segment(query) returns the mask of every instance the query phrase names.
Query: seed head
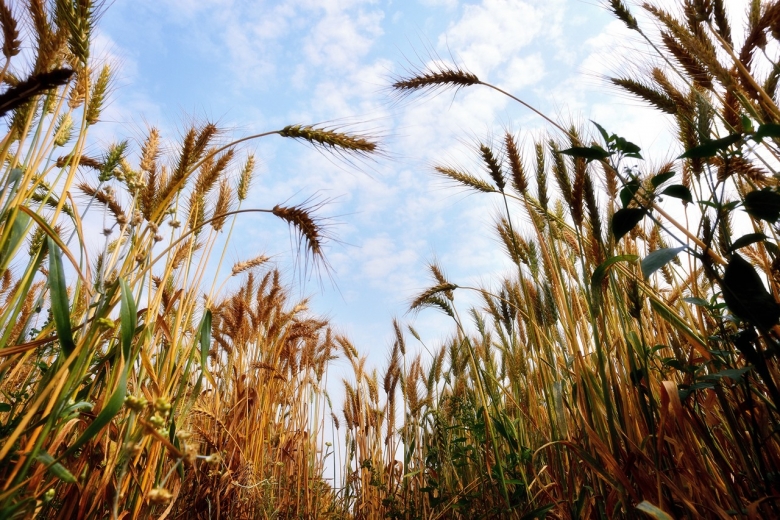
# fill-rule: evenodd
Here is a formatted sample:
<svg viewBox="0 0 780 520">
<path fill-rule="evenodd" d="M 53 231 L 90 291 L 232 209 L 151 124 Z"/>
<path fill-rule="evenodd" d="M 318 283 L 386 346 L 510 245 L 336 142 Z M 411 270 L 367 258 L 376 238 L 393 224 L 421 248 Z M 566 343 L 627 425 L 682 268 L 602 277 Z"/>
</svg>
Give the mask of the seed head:
<svg viewBox="0 0 780 520">
<path fill-rule="evenodd" d="M 369 154 L 377 151 L 377 143 L 364 136 L 344 133 L 325 128 L 320 128 L 310 125 L 288 125 L 278 133 L 284 137 L 303 139 L 315 145 L 320 145 L 328 147 L 332 149 L 337 149 L 364 154 Z"/>
</svg>

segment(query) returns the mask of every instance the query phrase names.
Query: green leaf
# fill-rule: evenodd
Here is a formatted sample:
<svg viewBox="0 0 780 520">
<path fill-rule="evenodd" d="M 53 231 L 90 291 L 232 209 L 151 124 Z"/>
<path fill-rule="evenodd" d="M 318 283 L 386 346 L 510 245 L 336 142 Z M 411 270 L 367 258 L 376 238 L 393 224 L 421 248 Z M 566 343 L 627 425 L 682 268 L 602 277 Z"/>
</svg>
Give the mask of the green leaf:
<svg viewBox="0 0 780 520">
<path fill-rule="evenodd" d="M 623 261 L 631 263 L 635 262 L 639 259 L 638 255 L 627 254 L 611 257 L 597 267 L 594 271 L 591 277 L 591 286 L 594 288 L 598 288 L 605 278 L 610 268 L 619 262 Z"/>
<path fill-rule="evenodd" d="M 656 188 L 668 180 L 675 176 L 675 171 L 666 171 L 668 172 L 661 173 L 652 177 L 650 181 L 653 187 Z"/>
<path fill-rule="evenodd" d="M 649 502 L 645 500 L 636 506 L 636 510 L 637 509 L 649 515 L 657 520 L 673 520 L 672 516 L 671 516 L 656 506 Z"/>
<path fill-rule="evenodd" d="M 621 137 L 617 137 L 615 140 L 615 149 L 621 152 L 626 156 L 635 158 L 642 159 L 640 154 L 641 148 L 637 145 Z"/>
<path fill-rule="evenodd" d="M 751 133 L 754 131 L 753 122 L 747 115 L 743 114 L 740 117 L 741 123 L 743 128 L 746 132 Z M 774 125 L 777 126 L 780 128 L 780 125 Z"/>
<path fill-rule="evenodd" d="M 521 520 L 542 520 L 547 517 L 547 513 L 553 509 L 557 505 L 553 503 L 538 508 L 528 513 L 521 518 Z"/>
<path fill-rule="evenodd" d="M 683 200 L 686 204 L 693 202 L 693 198 L 689 189 L 682 185 L 671 185 L 664 189 L 661 194 L 676 198 Z"/>
<path fill-rule="evenodd" d="M 27 214 L 19 211 L 11 210 L 7 218 L 12 221 L 8 235 L 3 244 L 2 251 L 0 251 L 0 269 L 5 270 L 18 249 L 23 242 L 26 236 L 30 218 Z M 5 224 L 7 230 L 8 221 Z"/>
<path fill-rule="evenodd" d="M 137 324 L 137 313 L 135 301 L 131 290 L 124 279 L 119 278 L 120 292 L 120 299 L 121 303 L 120 310 L 120 333 L 123 357 L 126 363 L 129 363 L 131 352 L 132 341 Z"/>
<path fill-rule="evenodd" d="M 753 217 L 773 223 L 780 218 L 780 194 L 773 191 L 765 190 L 757 190 L 747 194 L 744 200 L 744 206 L 746 211 Z"/>
<path fill-rule="evenodd" d="M 746 373 L 753 369 L 752 365 L 736 369 L 728 369 L 720 371 L 716 373 L 703 376 L 703 379 L 716 381 L 725 377 L 738 381 L 742 379 Z"/>
<path fill-rule="evenodd" d="M 612 230 L 616 240 L 620 240 L 623 236 L 636 226 L 645 216 L 645 210 L 641 208 L 624 208 L 619 210 L 613 215 L 612 222 Z"/>
<path fill-rule="evenodd" d="M 751 137 L 757 141 L 761 141 L 764 137 L 780 138 L 780 124 L 763 124 L 758 126 L 758 130 Z"/>
<path fill-rule="evenodd" d="M 589 161 L 594 160 L 603 160 L 609 157 L 611 153 L 606 151 L 598 146 L 592 146 L 590 147 L 573 147 L 557 152 L 559 153 L 571 156 L 585 159 Z"/>
<path fill-rule="evenodd" d="M 734 254 L 726 268 L 721 284 L 724 300 L 729 310 L 740 319 L 747 321 L 764 329 L 770 329 L 780 320 L 780 307 L 765 287 L 760 277 L 752 265 L 738 254 Z"/>
<path fill-rule="evenodd" d="M 60 248 L 51 237 L 47 237 L 48 245 L 50 251 L 49 258 L 49 271 L 48 282 L 51 293 L 51 310 L 54 320 L 59 340 L 66 358 L 72 353 L 75 348 L 75 343 L 73 339 L 70 318 L 69 304 L 62 260 Z"/>
<path fill-rule="evenodd" d="M 701 298 L 695 297 L 684 297 L 683 301 L 690 304 L 707 308 L 710 307 L 710 303 L 708 301 Z"/>
<path fill-rule="evenodd" d="M 117 386 L 111 396 L 97 416 L 87 427 L 82 434 L 65 452 L 60 458 L 64 458 L 72 454 L 98 434 L 120 411 L 125 401 L 127 388 L 127 370 L 122 370 Z M 126 366 L 130 366 L 128 361 Z"/>
<path fill-rule="evenodd" d="M 751 233 L 743 236 L 739 238 L 734 242 L 729 250 L 731 252 L 735 251 L 743 247 L 745 247 L 751 244 L 762 241 L 767 239 L 766 235 L 762 233 Z"/>
<path fill-rule="evenodd" d="M 706 158 L 715 156 L 718 151 L 725 149 L 741 140 L 743 136 L 741 133 L 734 133 L 723 138 L 708 142 L 688 150 L 677 158 Z"/>
<path fill-rule="evenodd" d="M 120 321 L 121 327 L 120 334 L 124 365 L 114 391 L 97 416 L 87 427 L 79 438 L 66 451 L 62 456 L 63 458 L 73 453 L 99 433 L 119 412 L 123 407 L 127 392 L 127 376 L 132 363 L 130 357 L 131 347 L 137 321 L 137 312 L 132 292 L 124 280 L 120 278 L 119 282 L 120 288 Z"/>
<path fill-rule="evenodd" d="M 68 483 L 76 483 L 77 479 L 61 464 L 55 461 L 55 458 L 45 451 L 41 451 L 36 457 L 37 460 L 46 466 L 48 471 L 61 480 Z"/>
<path fill-rule="evenodd" d="M 200 324 L 199 333 L 201 367 L 201 376 L 204 374 L 211 384 L 214 385 L 215 383 L 211 375 L 208 371 L 207 366 L 208 354 L 210 349 L 211 343 L 212 313 L 207 308 Z"/>
<path fill-rule="evenodd" d="M 686 248 L 682 246 L 681 247 L 671 248 L 665 248 L 654 251 L 644 258 L 641 263 L 641 268 L 644 278 L 647 279 L 656 271 L 665 265 L 677 256 L 681 252 Z"/>
<path fill-rule="evenodd" d="M 637 181 L 629 181 L 621 190 L 619 194 L 623 208 L 627 207 L 633 199 L 640 187 L 640 183 Z"/>
<path fill-rule="evenodd" d="M 11 405 L 7 403 L 0 403 L 0 413 L 5 413 L 10 411 L 11 409 Z"/>
<path fill-rule="evenodd" d="M 606 143 L 610 143 L 610 138 L 608 133 L 607 132 L 602 126 L 595 122 L 595 121 L 591 120 L 591 122 L 595 125 Z"/>
</svg>

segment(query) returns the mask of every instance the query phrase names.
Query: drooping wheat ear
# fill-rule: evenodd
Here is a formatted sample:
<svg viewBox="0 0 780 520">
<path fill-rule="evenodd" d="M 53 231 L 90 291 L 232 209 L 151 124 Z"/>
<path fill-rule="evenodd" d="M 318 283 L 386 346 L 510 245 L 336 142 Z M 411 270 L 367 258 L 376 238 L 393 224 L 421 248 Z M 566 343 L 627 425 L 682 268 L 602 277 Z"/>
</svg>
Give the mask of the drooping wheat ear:
<svg viewBox="0 0 780 520">
<path fill-rule="evenodd" d="M 525 194 L 528 187 L 528 183 L 524 167 L 515 139 L 511 134 L 507 132 L 504 139 L 505 147 L 512 177 L 512 184 L 516 191 L 521 194 Z"/>
<path fill-rule="evenodd" d="M 495 188 L 485 181 L 470 174 L 454 168 L 442 166 L 435 166 L 434 170 L 438 173 L 463 185 L 487 193 L 493 193 L 497 191 Z"/>
<path fill-rule="evenodd" d="M 503 192 L 506 184 L 503 172 L 499 162 L 495 157 L 492 150 L 487 146 L 483 144 L 480 144 L 480 152 L 487 168 L 489 175 L 490 175 L 499 191 Z"/>
<path fill-rule="evenodd" d="M 114 216 L 117 222 L 122 225 L 128 221 L 124 210 L 111 192 L 104 189 L 97 190 L 85 182 L 81 182 L 76 187 L 88 196 L 93 197 L 99 202 L 107 207 Z"/>
<path fill-rule="evenodd" d="M 104 167 L 104 163 L 94 158 L 82 155 L 78 160 L 78 164 L 81 166 L 85 166 L 94 169 L 98 171 L 102 171 Z M 66 166 L 70 165 L 73 158 L 70 156 L 62 156 L 57 159 L 56 164 L 57 168 L 62 168 Z"/>
<path fill-rule="evenodd" d="M 0 0 L 0 24 L 4 38 L 2 51 L 7 61 L 20 52 L 21 42 L 19 39 L 19 32 L 17 26 L 17 22 L 10 9 L 6 4 L 5 0 Z"/>
<path fill-rule="evenodd" d="M 773 3 L 768 6 L 762 11 L 763 6 L 761 2 L 751 2 L 749 13 L 749 23 L 748 32 L 743 45 L 740 51 L 739 60 L 749 72 L 751 69 L 753 54 L 757 48 L 763 48 L 767 45 L 766 31 L 770 28 L 775 27 L 780 17 L 780 5 Z"/>
<path fill-rule="evenodd" d="M 213 215 L 214 215 L 211 225 L 215 231 L 220 231 L 224 225 L 226 218 L 226 214 L 230 211 L 230 207 L 232 196 L 232 190 L 227 180 L 228 179 L 223 179 L 220 184 L 219 192 Z"/>
<path fill-rule="evenodd" d="M 610 0 L 610 8 L 617 18 L 624 22 L 627 27 L 632 30 L 639 30 L 638 23 L 622 0 Z"/>
<path fill-rule="evenodd" d="M 455 284 L 447 282 L 445 283 L 440 283 L 427 289 L 420 294 L 410 303 L 409 310 L 414 311 L 418 310 L 426 306 L 430 306 L 432 305 L 444 308 L 445 307 L 451 310 L 449 304 L 439 297 L 443 293 L 449 301 L 452 292 L 459 287 Z M 443 302 L 445 306 L 441 306 Z"/>
<path fill-rule="evenodd" d="M 618 86 L 644 100 L 664 112 L 671 114 L 676 114 L 676 106 L 673 100 L 667 95 L 639 81 L 629 78 L 618 78 L 610 77 L 609 81 Z"/>
<path fill-rule="evenodd" d="M 653 79 L 663 91 L 673 102 L 676 111 L 671 114 L 676 115 L 682 114 L 683 117 L 689 117 L 693 110 L 693 105 L 690 99 L 681 93 L 671 82 L 664 72 L 659 67 L 654 67 L 651 72 Z"/>
<path fill-rule="evenodd" d="M 477 76 L 458 68 L 444 68 L 437 70 L 426 70 L 408 78 L 399 78 L 391 84 L 392 88 L 402 93 L 410 93 L 418 90 L 429 89 L 436 90 L 436 89 L 453 87 L 458 88 L 480 84 L 481 82 Z"/>
<path fill-rule="evenodd" d="M 441 266 L 437 261 L 434 261 L 429 264 L 429 268 L 434 278 L 437 282 L 439 286 L 450 285 L 454 285 L 449 282 L 444 274 L 443 270 Z M 452 290 L 448 290 L 444 293 L 448 300 L 453 301 L 454 299 L 454 295 Z"/>
<path fill-rule="evenodd" d="M 311 207 L 301 206 L 284 207 L 276 204 L 271 213 L 285 221 L 296 230 L 299 235 L 299 248 L 305 244 L 306 255 L 311 255 L 311 259 L 315 262 L 323 260 L 322 241 L 323 237 L 321 225 L 312 216 Z"/>
<path fill-rule="evenodd" d="M 269 257 L 265 255 L 261 255 L 249 260 L 239 262 L 235 264 L 232 269 L 231 276 L 236 276 L 242 273 L 252 269 L 265 263 L 269 260 Z"/>
<path fill-rule="evenodd" d="M 250 154 L 247 159 L 242 169 L 237 187 L 237 196 L 240 202 L 241 201 L 245 200 L 248 194 L 255 166 L 255 160 L 254 156 Z"/>
<path fill-rule="evenodd" d="M 288 125 L 279 132 L 280 136 L 296 139 L 302 139 L 316 145 L 320 145 L 336 149 L 364 154 L 369 154 L 377 151 L 377 143 L 364 136 L 349 134 L 332 130 L 327 128 L 319 128 L 312 125 Z"/>
<path fill-rule="evenodd" d="M 713 77 L 726 87 L 731 87 L 734 83 L 733 78 L 717 58 L 714 45 L 705 33 L 693 34 L 668 13 L 661 9 L 646 3 L 642 7 L 654 16 L 667 27 L 671 35 L 702 67 L 707 77 L 711 82 Z"/>
<path fill-rule="evenodd" d="M 85 121 L 90 125 L 97 123 L 104 105 L 106 94 L 112 77 L 110 67 L 105 64 L 96 80 L 94 81 L 92 90 L 88 100 L 87 108 L 85 114 Z"/>
<path fill-rule="evenodd" d="M 664 45 L 682 66 L 694 82 L 704 88 L 712 90 L 713 86 L 711 79 L 707 71 L 688 50 L 679 43 L 672 35 L 665 31 L 661 34 Z"/>
</svg>

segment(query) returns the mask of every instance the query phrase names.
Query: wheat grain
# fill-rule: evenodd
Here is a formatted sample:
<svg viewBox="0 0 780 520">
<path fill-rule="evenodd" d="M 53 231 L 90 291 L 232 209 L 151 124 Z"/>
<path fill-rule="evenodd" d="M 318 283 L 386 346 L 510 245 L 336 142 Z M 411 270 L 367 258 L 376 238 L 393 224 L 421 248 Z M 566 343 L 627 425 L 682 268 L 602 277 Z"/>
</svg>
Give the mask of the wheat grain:
<svg viewBox="0 0 780 520">
<path fill-rule="evenodd" d="M 280 136 L 296 139 L 302 139 L 316 145 L 321 145 L 333 149 L 337 149 L 364 154 L 369 154 L 377 151 L 377 143 L 364 136 L 357 135 L 340 132 L 330 129 L 317 127 L 310 125 L 289 125 L 278 132 Z"/>
</svg>

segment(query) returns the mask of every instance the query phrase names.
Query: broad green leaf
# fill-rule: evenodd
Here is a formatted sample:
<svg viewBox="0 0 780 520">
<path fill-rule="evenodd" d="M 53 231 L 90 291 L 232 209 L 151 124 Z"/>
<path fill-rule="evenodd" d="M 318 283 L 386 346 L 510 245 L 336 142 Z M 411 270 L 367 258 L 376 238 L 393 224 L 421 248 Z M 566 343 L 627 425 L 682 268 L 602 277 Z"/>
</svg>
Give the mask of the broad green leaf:
<svg viewBox="0 0 780 520">
<path fill-rule="evenodd" d="M 753 122 L 752 121 L 747 115 L 743 114 L 740 117 L 741 123 L 744 130 L 748 133 L 752 133 L 754 130 Z"/>
<path fill-rule="evenodd" d="M 215 383 L 211 375 L 208 371 L 207 366 L 208 354 L 210 349 L 211 343 L 212 314 L 210 310 L 206 308 L 199 330 L 200 355 L 201 365 L 201 375 L 205 375 L 209 382 L 214 386 Z"/>
<path fill-rule="evenodd" d="M 121 372 L 116 388 L 95 419 L 89 425 L 78 439 L 66 451 L 63 458 L 71 454 L 98 434 L 119 412 L 124 404 L 127 392 L 127 377 L 132 362 L 130 358 L 131 346 L 137 320 L 137 315 L 135 303 L 131 290 L 124 280 L 120 279 L 120 318 L 121 326 L 120 335 L 122 346 L 124 367 Z"/>
<path fill-rule="evenodd" d="M 652 177 L 650 181 L 653 187 L 656 188 L 668 180 L 675 176 L 675 171 L 666 171 L 668 172 L 661 173 Z"/>
<path fill-rule="evenodd" d="M 738 381 L 742 379 L 746 373 L 753 369 L 752 365 L 736 369 L 728 369 L 720 371 L 716 373 L 703 376 L 703 379 L 712 380 L 718 380 L 727 377 L 736 381 Z"/>
<path fill-rule="evenodd" d="M 126 363 L 130 363 L 132 341 L 135 331 L 137 323 L 137 313 L 135 301 L 131 290 L 124 279 L 119 278 L 121 307 L 120 308 L 120 333 L 123 357 Z"/>
<path fill-rule="evenodd" d="M 657 520 L 674 520 L 671 516 L 656 506 L 649 502 L 645 500 L 636 506 L 636 509 L 648 514 L 652 517 Z"/>
<path fill-rule="evenodd" d="M 610 142 L 610 137 L 607 131 L 599 124 L 592 120 L 591 121 L 597 128 L 599 132 L 603 138 L 606 144 Z"/>
<path fill-rule="evenodd" d="M 11 210 L 8 215 L 8 219 L 12 219 L 13 221 L 10 227 L 10 231 L 5 238 L 0 256 L 0 269 L 4 270 L 8 265 L 23 242 L 27 234 L 27 229 L 31 218 L 25 213 L 13 210 Z M 6 221 L 5 225 L 7 228 L 8 224 Z"/>
<path fill-rule="evenodd" d="M 64 453 L 60 458 L 64 458 L 72 454 L 96 436 L 120 411 L 125 401 L 127 388 L 127 370 L 122 370 L 117 386 L 111 396 L 97 416 L 87 427 L 82 434 Z M 126 366 L 130 366 L 128 361 Z"/>
<path fill-rule="evenodd" d="M 689 189 L 682 185 L 671 185 L 664 189 L 661 194 L 676 198 L 683 200 L 686 204 L 693 202 L 693 198 Z"/>
<path fill-rule="evenodd" d="M 595 269 L 591 278 L 591 286 L 594 288 L 598 288 L 604 280 L 610 268 L 619 262 L 623 261 L 631 263 L 636 262 L 639 258 L 637 255 L 628 254 L 624 255 L 620 255 L 609 258 Z"/>
<path fill-rule="evenodd" d="M 765 287 L 760 277 L 752 265 L 738 254 L 734 254 L 726 268 L 721 284 L 724 300 L 729 310 L 740 319 L 747 321 L 764 329 L 770 329 L 780 320 L 780 307 Z"/>
<path fill-rule="evenodd" d="M 2 413 L 9 412 L 11 409 L 11 405 L 7 403 L 0 403 L 0 413 Z"/>
<path fill-rule="evenodd" d="M 615 149 L 621 152 L 626 156 L 635 158 L 642 159 L 640 154 L 641 148 L 637 145 L 621 137 L 617 137 L 615 140 Z"/>
<path fill-rule="evenodd" d="M 633 199 L 640 187 L 640 183 L 637 181 L 630 181 L 622 188 L 619 194 L 623 208 L 627 207 Z"/>
<path fill-rule="evenodd" d="M 736 240 L 732 245 L 729 252 L 732 252 L 741 248 L 757 242 L 759 242 L 767 239 L 766 235 L 762 233 L 751 233 L 743 236 Z"/>
<path fill-rule="evenodd" d="M 645 279 L 649 278 L 653 273 L 665 265 L 677 256 L 681 252 L 686 248 L 682 246 L 681 247 L 671 248 L 665 248 L 654 251 L 644 258 L 641 263 L 641 269 Z"/>
<path fill-rule="evenodd" d="M 61 253 L 59 247 L 51 237 L 47 237 L 48 245 L 50 251 L 49 258 L 49 271 L 48 282 L 51 294 L 51 310 L 60 343 L 66 358 L 75 350 L 75 343 L 73 339 L 70 318 L 70 311 Z"/>
<path fill-rule="evenodd" d="M 744 206 L 746 211 L 753 217 L 773 223 L 780 218 L 780 194 L 773 191 L 765 190 L 757 190 L 747 194 L 744 200 Z"/>
<path fill-rule="evenodd" d="M 780 124 L 763 124 L 758 126 L 758 130 L 751 136 L 757 141 L 761 141 L 764 137 L 780 138 Z"/>
<path fill-rule="evenodd" d="M 77 479 L 61 464 L 55 461 L 55 458 L 45 451 L 40 451 L 36 457 L 37 460 L 46 466 L 48 471 L 61 480 L 68 483 L 76 483 Z"/>
<path fill-rule="evenodd" d="M 645 217 L 645 210 L 640 208 L 624 208 L 619 210 L 613 215 L 612 222 L 612 231 L 616 241 L 619 240 L 639 223 Z"/>
<path fill-rule="evenodd" d="M 589 161 L 594 160 L 603 160 L 609 157 L 611 153 L 597 146 L 592 146 L 590 147 L 573 147 L 557 152 L 559 153 L 571 156 L 585 159 Z"/>
<path fill-rule="evenodd" d="M 741 140 L 743 136 L 741 133 L 734 133 L 723 138 L 708 142 L 688 150 L 677 158 L 706 158 L 715 156 L 718 151 L 725 149 Z"/>
</svg>

